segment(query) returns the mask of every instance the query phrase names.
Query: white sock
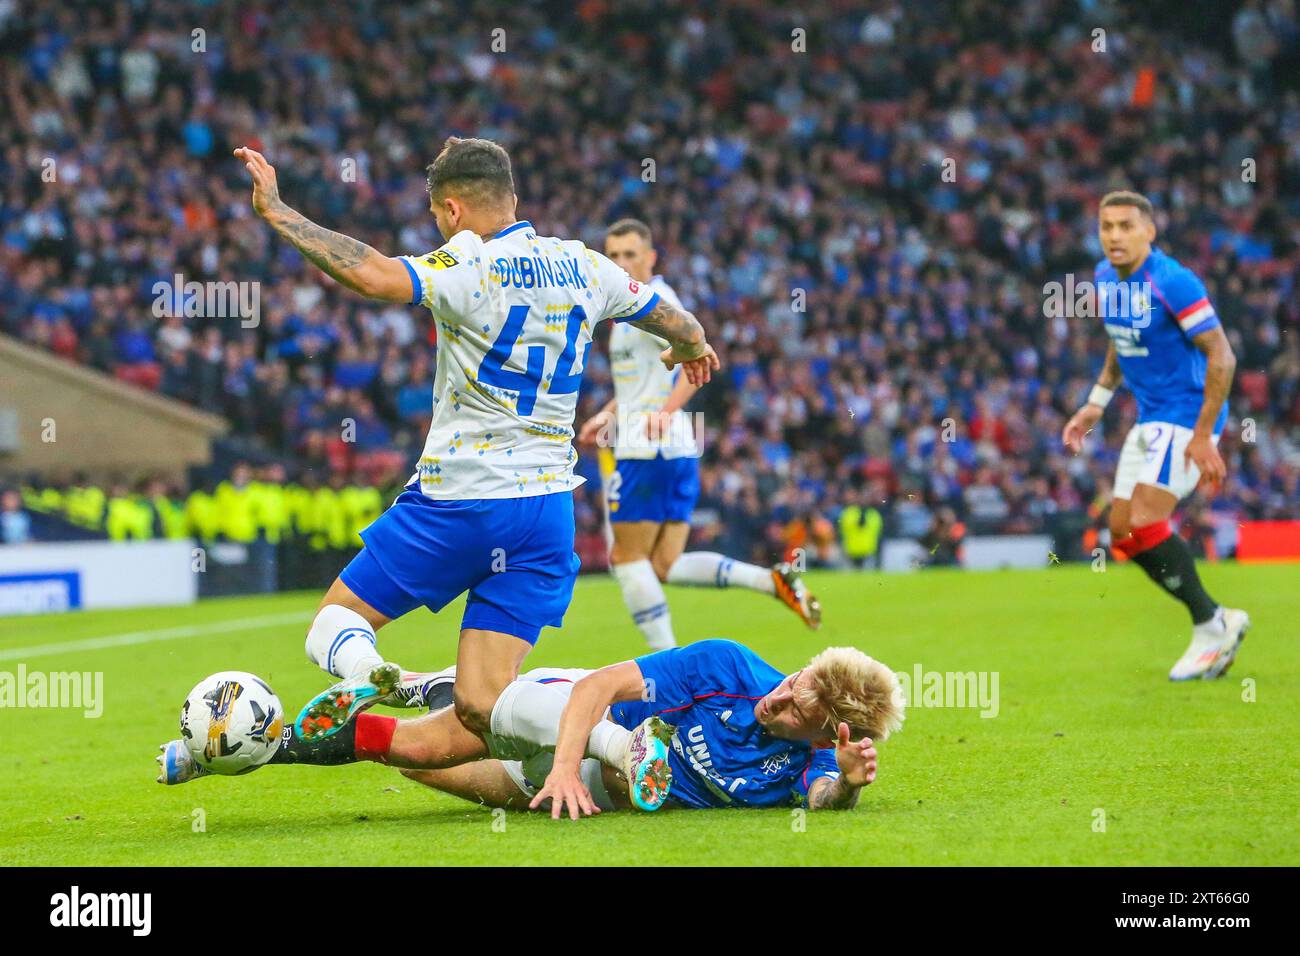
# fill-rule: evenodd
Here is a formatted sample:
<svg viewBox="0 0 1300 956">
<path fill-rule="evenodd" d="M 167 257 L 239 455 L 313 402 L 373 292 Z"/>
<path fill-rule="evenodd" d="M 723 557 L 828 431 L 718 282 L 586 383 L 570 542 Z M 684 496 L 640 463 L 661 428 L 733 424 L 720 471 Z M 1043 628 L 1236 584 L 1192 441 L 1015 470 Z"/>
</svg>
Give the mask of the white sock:
<svg viewBox="0 0 1300 956">
<path fill-rule="evenodd" d="M 384 661 L 376 649 L 376 635 L 368 622 L 357 612 L 339 605 L 327 605 L 319 611 L 308 633 L 305 646 L 308 659 L 331 674 L 344 679 L 361 675 Z"/>
<path fill-rule="evenodd" d="M 588 739 L 587 756 L 593 757 L 618 770 L 623 770 L 623 761 L 633 732 L 608 720 L 602 720 L 593 729 Z"/>
<path fill-rule="evenodd" d="M 625 603 L 635 622 L 653 651 L 662 650 L 676 646 L 671 624 L 671 617 L 664 590 L 648 558 L 636 561 L 612 565 L 611 570 L 620 585 Z"/>
<path fill-rule="evenodd" d="M 775 593 L 771 570 L 733 559 L 716 552 L 697 551 L 682 554 L 669 569 L 668 580 L 669 584 L 719 587 L 737 586 L 770 594 Z"/>
<path fill-rule="evenodd" d="M 1211 619 L 1200 624 L 1194 625 L 1194 633 L 1201 634 L 1209 634 L 1217 637 L 1226 632 L 1226 625 L 1223 606 L 1216 607 L 1215 615 Z"/>
<path fill-rule="evenodd" d="M 487 741 L 490 754 L 498 759 L 525 760 L 543 751 L 553 750 L 557 742 L 560 720 L 568 698 L 565 694 L 548 685 L 525 679 L 515 681 L 503 691 L 493 708 Z M 600 720 L 589 737 L 585 756 L 594 757 L 619 769 L 632 732 L 607 720 Z"/>
</svg>

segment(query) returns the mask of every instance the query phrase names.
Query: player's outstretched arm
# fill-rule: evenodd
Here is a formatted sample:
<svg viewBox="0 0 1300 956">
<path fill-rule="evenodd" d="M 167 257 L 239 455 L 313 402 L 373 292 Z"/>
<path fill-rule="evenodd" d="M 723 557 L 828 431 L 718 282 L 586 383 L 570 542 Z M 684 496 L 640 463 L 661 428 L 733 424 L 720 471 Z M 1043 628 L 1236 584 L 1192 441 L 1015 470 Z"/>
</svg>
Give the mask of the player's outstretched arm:
<svg viewBox="0 0 1300 956">
<path fill-rule="evenodd" d="M 1202 483 L 1214 489 L 1226 478 L 1226 466 L 1213 441 L 1214 426 L 1230 392 L 1236 366 L 1236 357 L 1221 325 L 1217 326 L 1193 337 L 1192 342 L 1207 358 L 1203 402 L 1193 433 L 1185 452 L 1185 461 L 1194 462 L 1200 471 Z"/>
<path fill-rule="evenodd" d="M 587 816 L 600 811 L 580 777 L 580 766 L 592 731 L 611 704 L 640 698 L 646 686 L 638 664 L 633 660 L 600 668 L 578 681 L 574 686 L 561 718 L 551 771 L 544 785 L 530 803 L 530 809 L 536 809 L 547 799 L 552 799 L 552 819 L 559 819 L 567 805 L 571 819 L 577 820 L 580 812 Z"/>
<path fill-rule="evenodd" d="M 872 741 L 866 738 L 853 743 L 850 738 L 850 729 L 847 723 L 840 722 L 836 744 L 836 760 L 840 770 L 839 778 L 822 777 L 814 781 L 808 792 L 807 802 L 809 810 L 840 809 L 850 809 L 856 804 L 861 788 L 873 782 L 876 775 L 878 756 Z"/>
<path fill-rule="evenodd" d="M 319 269 L 346 287 L 366 297 L 391 302 L 411 302 L 413 292 L 410 274 L 401 260 L 384 256 L 372 247 L 351 237 L 321 227 L 288 206 L 280 199 L 274 167 L 258 151 L 242 146 L 233 153 L 244 162 L 253 179 L 253 209 Z"/>
<path fill-rule="evenodd" d="M 1089 396 L 1088 402 L 1074 414 L 1064 428 L 1062 434 L 1062 441 L 1069 450 L 1077 454 L 1082 451 L 1084 438 L 1093 428 L 1100 419 L 1115 390 L 1122 384 L 1123 378 L 1118 361 L 1116 347 L 1113 340 L 1108 347 L 1102 371 Z"/>
<path fill-rule="evenodd" d="M 701 386 L 710 380 L 712 371 L 720 369 L 720 362 L 712 347 L 707 342 L 703 327 L 693 314 L 670 304 L 661 298 L 659 302 L 647 315 L 630 323 L 635 326 L 670 342 L 670 348 L 661 353 L 661 359 L 670 370 L 681 364 L 687 381 L 692 385 Z"/>
</svg>

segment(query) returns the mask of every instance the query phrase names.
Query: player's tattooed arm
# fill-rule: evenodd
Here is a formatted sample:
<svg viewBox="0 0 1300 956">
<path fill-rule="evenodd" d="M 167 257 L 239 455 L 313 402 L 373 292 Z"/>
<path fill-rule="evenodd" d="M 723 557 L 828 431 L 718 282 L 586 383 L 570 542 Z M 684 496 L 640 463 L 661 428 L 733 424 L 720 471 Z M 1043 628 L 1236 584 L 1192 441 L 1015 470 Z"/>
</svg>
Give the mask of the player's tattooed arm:
<svg viewBox="0 0 1300 956">
<path fill-rule="evenodd" d="M 1201 473 L 1200 483 L 1212 491 L 1217 489 L 1226 478 L 1226 465 L 1214 442 L 1214 426 L 1229 394 L 1236 366 L 1236 359 L 1222 327 L 1220 326 L 1193 336 L 1193 344 L 1207 356 L 1203 401 L 1193 433 L 1184 453 L 1185 462 L 1195 464 Z"/>
<path fill-rule="evenodd" d="M 1123 377 L 1118 360 L 1116 345 L 1112 340 L 1108 346 L 1102 370 L 1098 378 L 1097 384 L 1112 391 L 1118 388 L 1123 382 Z"/>
<path fill-rule="evenodd" d="M 1203 402 L 1194 431 L 1207 435 L 1212 433 L 1219 414 L 1230 393 L 1236 366 L 1235 355 L 1222 327 L 1218 326 L 1193 337 L 1192 342 L 1207 358 Z"/>
<path fill-rule="evenodd" d="M 329 230 L 311 221 L 281 200 L 274 168 L 255 150 L 241 148 L 234 151 L 253 175 L 253 209 L 279 234 L 292 244 L 319 269 L 346 287 L 367 297 L 392 302 L 410 302 L 413 290 L 409 271 L 400 260 L 385 256 L 366 244 L 349 236 Z"/>
<path fill-rule="evenodd" d="M 807 800 L 809 809 L 850 809 L 856 804 L 861 788 L 870 784 L 875 780 L 878 763 L 878 754 L 870 737 L 853 742 L 849 725 L 842 721 L 838 723 L 835 741 L 835 760 L 840 772 L 837 777 L 820 777 L 810 785 Z"/>
<path fill-rule="evenodd" d="M 703 327 L 693 314 L 672 305 L 662 298 L 655 307 L 642 318 L 631 321 L 632 325 L 665 339 L 673 345 L 676 353 L 683 361 L 703 356 L 707 344 Z"/>
<path fill-rule="evenodd" d="M 820 810 L 851 809 L 856 805 L 861 788 L 847 784 L 842 775 L 836 778 L 826 777 L 817 778 L 809 789 L 807 800 L 809 810 Z"/>
<path fill-rule="evenodd" d="M 670 342 L 670 348 L 660 355 L 664 363 L 670 368 L 680 364 L 689 383 L 697 386 L 705 384 L 710 380 L 712 371 L 721 367 L 718 357 L 707 341 L 703 327 L 693 314 L 670 304 L 661 298 L 654 308 L 645 316 L 630 323 L 635 326 Z"/>
</svg>

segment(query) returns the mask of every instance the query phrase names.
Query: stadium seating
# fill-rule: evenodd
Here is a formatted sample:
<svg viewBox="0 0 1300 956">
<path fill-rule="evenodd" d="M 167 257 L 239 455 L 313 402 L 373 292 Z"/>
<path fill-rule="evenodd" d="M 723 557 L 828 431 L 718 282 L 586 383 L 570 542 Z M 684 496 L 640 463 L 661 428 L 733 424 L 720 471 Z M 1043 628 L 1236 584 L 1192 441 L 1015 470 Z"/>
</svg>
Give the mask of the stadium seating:
<svg viewBox="0 0 1300 956">
<path fill-rule="evenodd" d="M 1033 15 L 1016 15 L 1002 2 L 842 4 L 577 4 L 560 16 L 516 4 L 505 17 L 507 53 L 488 54 L 469 17 L 428 23 L 418 7 L 364 1 L 331 7 L 328 25 L 305 0 L 239 3 L 67 3 L 8 15 L 3 41 L 20 50 L 0 85 L 0 309 L 4 332 L 228 418 L 236 434 L 328 485 L 332 476 L 374 484 L 410 467 L 423 435 L 435 329 L 422 309 L 367 304 L 326 281 L 250 216 L 244 171 L 229 149 L 250 143 L 277 164 L 285 197 L 308 215 L 392 253 L 424 251 L 440 243 L 425 207 L 424 168 L 448 133 L 492 136 L 513 151 L 522 213 L 543 231 L 578 236 L 599 247 L 605 223 L 634 214 L 654 227 L 662 271 L 718 341 L 726 375 L 696 399 L 708 423 L 699 536 L 731 554 L 762 557 L 805 544 L 826 564 L 847 560 L 837 534 L 843 508 L 863 498 L 882 512 L 888 530 L 925 534 L 947 508 L 972 532 L 1038 530 L 1066 516 L 1097 527 L 1096 500 L 1135 409 L 1127 397 L 1115 403 L 1088 457 L 1075 461 L 1060 448 L 1060 426 L 1085 395 L 1105 348 L 1097 322 L 1044 317 L 1043 285 L 1071 273 L 1087 278 L 1097 258 L 1095 199 L 1121 184 L 1144 190 L 1160 209 L 1161 244 L 1204 276 L 1241 362 L 1225 449 L 1231 479 L 1210 507 L 1225 523 L 1292 512 L 1300 485 L 1300 149 L 1300 43 L 1293 5 L 1272 3 L 1233 16 L 1213 3 L 1148 3 L 1111 23 L 1103 6 L 1094 11 L 1109 41 L 1102 53 L 1065 3 L 1035 3 Z M 261 321 L 152 317 L 153 284 L 181 273 L 189 279 L 260 282 Z M 608 364 L 593 350 L 580 419 L 610 395 Z M 601 519 L 591 482 L 577 501 L 582 532 L 597 535 Z M 1116 158 L 1151 149 L 1150 172 L 1119 182 Z M 336 440 L 343 418 L 358 423 L 355 444 Z M 145 151 L 111 145 L 126 125 Z M 221 22 L 196 52 L 194 25 Z M 281 56 L 285 37 L 313 53 Z"/>
</svg>

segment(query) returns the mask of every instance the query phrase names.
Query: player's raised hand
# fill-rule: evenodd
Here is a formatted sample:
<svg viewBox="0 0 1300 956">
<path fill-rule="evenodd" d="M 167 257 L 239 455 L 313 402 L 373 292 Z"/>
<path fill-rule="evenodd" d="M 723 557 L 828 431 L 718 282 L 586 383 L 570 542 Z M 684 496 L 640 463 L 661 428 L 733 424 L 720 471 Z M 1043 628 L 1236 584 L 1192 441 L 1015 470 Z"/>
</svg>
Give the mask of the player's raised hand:
<svg viewBox="0 0 1300 956">
<path fill-rule="evenodd" d="M 567 804 L 570 820 L 577 820 L 580 813 L 587 816 L 601 813 L 600 808 L 596 806 L 587 787 L 583 784 L 577 772 L 553 769 L 542 788 L 530 802 L 529 807 L 533 810 L 539 809 L 546 799 L 551 799 L 551 819 L 560 819 Z"/>
<path fill-rule="evenodd" d="M 877 773 L 878 756 L 872 740 L 868 738 L 855 742 L 851 740 L 849 724 L 841 722 L 838 728 L 838 736 L 835 748 L 836 761 L 841 772 L 844 783 L 856 787 L 866 786 L 873 782 Z"/>
<path fill-rule="evenodd" d="M 703 354 L 690 358 L 679 357 L 676 353 L 676 347 L 671 347 L 661 352 L 661 361 L 670 370 L 680 364 L 688 382 L 693 385 L 700 386 L 709 382 L 713 371 L 720 369 L 720 361 L 713 348 L 705 342 Z"/>
<path fill-rule="evenodd" d="M 1062 433 L 1062 440 L 1067 449 L 1076 454 L 1082 453 L 1085 436 L 1093 429 L 1105 411 L 1097 405 L 1087 404 L 1077 411 L 1066 424 Z"/>
<path fill-rule="evenodd" d="M 253 182 L 252 205 L 259 216 L 265 216 L 268 209 L 279 201 L 278 185 L 275 170 L 261 153 L 248 147 L 240 147 L 233 151 L 235 156 L 244 161 L 246 168 L 252 176 Z"/>
<path fill-rule="evenodd" d="M 1193 462 L 1202 474 L 1198 485 L 1211 494 L 1217 491 L 1226 477 L 1226 465 L 1210 435 L 1194 433 L 1184 452 L 1184 467 Z"/>
</svg>

